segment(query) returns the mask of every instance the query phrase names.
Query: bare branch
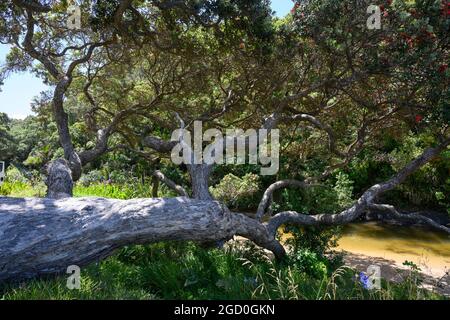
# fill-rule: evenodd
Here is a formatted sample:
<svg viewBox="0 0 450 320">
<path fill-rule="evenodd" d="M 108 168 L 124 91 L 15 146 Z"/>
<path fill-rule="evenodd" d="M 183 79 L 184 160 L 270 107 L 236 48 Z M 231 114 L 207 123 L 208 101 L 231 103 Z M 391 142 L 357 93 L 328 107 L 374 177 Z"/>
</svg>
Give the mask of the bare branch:
<svg viewBox="0 0 450 320">
<path fill-rule="evenodd" d="M 167 141 L 155 136 L 148 136 L 143 139 L 143 145 L 161 153 L 170 153 L 172 150 L 178 143 L 177 141 Z"/>
<path fill-rule="evenodd" d="M 161 171 L 158 170 L 153 173 L 153 176 L 165 184 L 171 189 L 175 191 L 179 196 L 188 197 L 189 197 L 188 193 L 187 192 L 182 186 L 178 185 L 173 181 L 165 176 Z"/>
</svg>

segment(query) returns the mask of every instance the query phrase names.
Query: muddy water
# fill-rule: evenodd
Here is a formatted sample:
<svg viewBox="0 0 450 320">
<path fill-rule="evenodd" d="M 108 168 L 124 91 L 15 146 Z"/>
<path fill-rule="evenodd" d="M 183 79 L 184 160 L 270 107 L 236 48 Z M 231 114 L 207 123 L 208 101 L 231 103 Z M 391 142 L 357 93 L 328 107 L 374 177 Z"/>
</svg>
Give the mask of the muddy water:
<svg viewBox="0 0 450 320">
<path fill-rule="evenodd" d="M 416 263 L 421 269 L 434 276 L 438 277 L 444 275 L 446 271 L 450 270 L 450 237 L 445 234 L 419 228 L 392 226 L 374 223 L 365 223 L 345 226 L 343 230 L 343 235 L 339 242 L 339 249 L 355 254 L 382 258 L 390 261 L 397 266 L 402 267 L 403 262 L 406 260 Z"/>
</svg>

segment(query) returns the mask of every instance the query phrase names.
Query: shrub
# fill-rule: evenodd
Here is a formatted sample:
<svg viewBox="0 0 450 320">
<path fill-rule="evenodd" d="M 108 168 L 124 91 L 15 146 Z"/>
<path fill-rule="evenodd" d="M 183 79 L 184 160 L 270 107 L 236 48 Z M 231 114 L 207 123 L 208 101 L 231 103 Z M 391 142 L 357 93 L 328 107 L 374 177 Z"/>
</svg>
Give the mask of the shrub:
<svg viewBox="0 0 450 320">
<path fill-rule="evenodd" d="M 308 249 L 301 249 L 301 250 L 294 252 L 290 257 L 293 264 L 298 270 L 314 277 L 320 279 L 324 278 L 327 274 L 327 270 L 326 259 L 319 255 L 315 252 L 313 252 Z"/>
<path fill-rule="evenodd" d="M 106 180 L 103 174 L 98 170 L 92 170 L 87 173 L 83 174 L 80 179 L 79 182 L 82 186 L 87 187 L 91 185 L 92 184 L 102 182 Z"/>
<path fill-rule="evenodd" d="M 352 196 L 353 194 L 353 181 L 350 180 L 347 174 L 343 173 L 344 172 L 339 172 L 337 175 L 337 180 L 335 185 L 334 190 L 336 193 L 339 207 L 340 205 L 341 209 L 343 209 L 350 206 L 353 202 L 354 201 Z"/>
<path fill-rule="evenodd" d="M 241 178 L 231 174 L 226 175 L 220 183 L 214 187 L 210 187 L 210 191 L 213 196 L 220 201 L 224 202 L 228 206 L 234 208 L 247 208 L 253 206 L 255 202 L 254 197 L 259 193 L 259 176 L 250 173 L 245 175 Z"/>
<path fill-rule="evenodd" d="M 12 166 L 9 166 L 6 172 L 6 180 L 11 183 L 13 184 L 16 183 L 21 183 L 25 184 L 29 182 L 29 181 L 25 175 L 17 168 L 16 167 L 11 165 Z"/>
</svg>

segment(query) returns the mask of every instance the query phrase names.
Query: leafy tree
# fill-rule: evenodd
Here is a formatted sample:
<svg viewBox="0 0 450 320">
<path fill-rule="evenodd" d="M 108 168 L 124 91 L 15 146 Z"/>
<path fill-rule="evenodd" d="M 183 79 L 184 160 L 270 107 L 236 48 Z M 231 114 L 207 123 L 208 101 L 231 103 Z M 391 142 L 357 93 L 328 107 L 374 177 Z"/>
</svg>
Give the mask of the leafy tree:
<svg viewBox="0 0 450 320">
<path fill-rule="evenodd" d="M 403 214 L 389 204 L 380 204 L 383 195 L 405 182 L 414 173 L 441 156 L 450 143 L 448 132 L 448 71 L 446 66 L 449 22 L 438 1 L 383 2 L 383 29 L 368 31 L 366 10 L 370 2 L 349 0 L 297 1 L 292 14 L 284 19 L 273 19 L 268 1 L 139 1 L 127 0 L 85 2 L 81 3 L 84 27 L 80 30 L 70 30 L 65 23 L 67 3 L 63 1 L 34 1 L 12 0 L 2 4 L 0 32 L 0 41 L 14 45 L 2 74 L 27 68 L 55 87 L 53 93 L 43 97 L 36 107 L 40 118 L 52 113 L 65 161 L 58 160 L 49 167 L 49 191 L 58 196 L 72 194 L 70 177 L 79 180 L 83 168 L 94 163 L 110 151 L 124 155 L 124 150 L 149 160 L 156 166 L 167 158 L 177 142 L 170 140 L 171 132 L 181 127 L 192 131 L 196 120 L 202 121 L 204 128 L 260 128 L 281 130 L 282 164 L 278 176 L 264 182 L 266 189 L 253 217 L 233 212 L 216 202 L 210 192 L 210 182 L 215 166 L 205 163 L 185 165 L 182 169 L 189 175 L 190 187 L 179 185 L 159 170 L 153 175 L 183 197 L 171 199 L 130 200 L 129 206 L 110 200 L 67 199 L 67 207 L 55 213 L 52 206 L 47 213 L 68 214 L 69 207 L 97 217 L 106 225 L 90 229 L 89 238 L 99 246 L 78 247 L 72 255 L 89 258 L 77 262 L 83 263 L 107 254 L 120 244 L 162 240 L 224 241 L 235 235 L 243 236 L 283 258 L 286 253 L 275 235 L 281 225 L 319 228 L 351 223 L 374 209 L 392 218 L 424 223 L 449 233 L 449 228 L 417 213 Z M 402 144 L 410 134 L 427 136 L 427 142 L 416 155 L 397 168 L 392 167 L 391 177 L 377 177 L 356 195 L 352 191 L 350 179 L 342 172 L 366 150 L 379 148 L 383 137 L 390 136 Z M 334 186 L 321 194 L 336 202 L 329 207 L 292 205 L 287 211 L 281 206 L 272 206 L 280 189 L 296 188 L 313 198 L 323 182 L 333 181 Z M 41 265 L 52 271 L 50 264 L 62 265 L 72 258 L 61 254 Z M 74 237 L 62 230 L 66 237 L 58 242 L 58 251 L 73 247 Z M 17 256 L 16 267 L 8 277 L 27 267 L 27 262 Z M 48 225 L 60 230 L 59 220 L 50 215 Z M 311 243 L 325 243 L 330 237 L 311 237 Z M 124 218 L 117 222 L 115 212 L 118 207 Z M 47 248 L 35 247 L 37 257 Z M 22 213 L 29 209 L 18 205 L 17 210 Z M 104 238 L 104 230 L 111 231 L 111 237 Z M 45 206 L 51 200 L 36 200 Z M 76 218 L 72 230 L 79 228 Z M 234 145 L 237 139 L 225 141 Z"/>
<path fill-rule="evenodd" d="M 11 151 L 12 153 L 11 147 L 13 140 L 11 135 L 10 134 L 10 129 L 11 121 L 5 113 L 0 113 L 0 157 L 3 161 L 8 160 L 11 156 Z"/>
</svg>

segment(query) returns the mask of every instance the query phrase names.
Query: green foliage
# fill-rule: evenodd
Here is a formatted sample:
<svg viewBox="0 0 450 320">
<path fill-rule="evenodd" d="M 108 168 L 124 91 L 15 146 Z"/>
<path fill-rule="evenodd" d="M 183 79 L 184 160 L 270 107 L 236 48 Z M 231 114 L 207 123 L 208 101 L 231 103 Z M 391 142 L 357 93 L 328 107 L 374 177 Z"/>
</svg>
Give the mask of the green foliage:
<svg viewBox="0 0 450 320">
<path fill-rule="evenodd" d="M 402 264 L 408 268 L 408 274 L 406 278 L 397 286 L 393 288 L 394 294 L 401 299 L 405 300 L 412 296 L 416 296 L 418 300 L 419 299 L 424 299 L 425 297 L 423 291 L 417 290 L 417 288 L 421 286 L 423 282 L 423 279 L 420 273 L 421 269 L 414 263 L 410 261 L 406 261 Z"/>
<path fill-rule="evenodd" d="M 10 156 L 12 140 L 13 140 L 11 135 L 9 131 L 10 131 L 11 120 L 10 120 L 6 114 L 0 112 L 0 154 L 2 158 L 1 160 L 5 161 L 6 160 L 6 156 Z"/>
<path fill-rule="evenodd" d="M 296 252 L 291 256 L 292 261 L 295 267 L 299 269 L 300 271 L 319 279 L 321 279 L 328 274 L 327 264 L 327 260 L 320 256 L 316 252 L 312 252 L 307 249 L 302 249 Z"/>
<path fill-rule="evenodd" d="M 287 235 L 286 244 L 291 248 L 294 255 L 302 254 L 305 252 L 313 254 L 321 261 L 326 263 L 328 267 L 333 268 L 341 263 L 341 256 L 332 251 L 337 245 L 341 229 L 338 227 L 325 228 L 325 227 L 301 227 L 287 225 L 283 227 L 283 234 Z M 328 258 L 332 252 L 333 260 Z"/>
<path fill-rule="evenodd" d="M 345 208 L 350 206 L 354 201 L 353 196 L 352 198 L 353 192 L 353 183 L 345 173 L 341 172 L 339 172 L 336 177 L 336 183 L 334 189 L 336 193 L 338 201 L 338 205 L 342 208 Z"/>
<path fill-rule="evenodd" d="M 25 184 L 29 181 L 28 180 L 25 176 L 17 167 L 13 166 L 9 166 L 6 171 L 6 181 L 7 181 L 14 184 L 14 183 Z"/>
<path fill-rule="evenodd" d="M 46 189 L 45 185 L 36 173 L 37 177 L 33 177 L 31 174 L 30 177 L 26 177 L 19 169 L 13 166 L 9 166 L 7 169 L 5 182 L 0 187 L 0 195 L 7 196 L 24 198 L 25 197 L 41 197 L 45 195 Z"/>
<path fill-rule="evenodd" d="M 435 161 L 423 167 L 408 178 L 406 182 L 399 186 L 395 192 L 386 196 L 396 198 L 397 203 L 402 202 L 406 206 L 424 207 L 433 208 L 440 211 L 447 210 L 450 206 L 450 199 L 444 195 L 450 194 L 450 181 L 449 177 L 450 167 L 450 153 L 447 151 L 441 154 Z M 389 163 L 395 171 L 398 171 L 414 158 L 418 156 L 428 142 L 432 138 L 425 134 L 417 136 L 411 134 L 405 138 L 405 142 L 389 153 Z"/>
<path fill-rule="evenodd" d="M 99 183 L 103 182 L 107 180 L 100 170 L 92 170 L 82 175 L 78 183 L 79 184 L 84 187 L 88 187 L 92 184 Z"/>
<path fill-rule="evenodd" d="M 449 76 L 448 67 L 448 58 L 446 52 L 447 37 L 450 25 L 446 10 L 441 0 L 421 1 L 392 1 L 382 0 L 375 4 L 382 6 L 382 30 L 368 30 L 366 24 L 368 16 L 365 11 L 372 1 L 361 1 L 355 8 L 355 2 L 351 0 L 319 0 L 303 1 L 297 0 L 296 9 L 293 15 L 295 28 L 302 36 L 310 38 L 321 48 L 334 57 L 345 57 L 355 47 L 362 48 L 355 59 L 369 71 L 386 73 L 392 70 L 396 75 L 397 80 L 408 86 L 415 85 L 419 87 L 427 102 L 427 106 L 413 109 L 424 117 L 428 126 L 440 126 L 449 123 L 448 115 L 450 90 L 446 84 Z M 397 95 L 399 87 L 394 86 L 384 91 L 384 95 Z M 407 98 L 411 100 L 405 105 L 405 113 L 411 113 L 411 106 L 416 104 L 413 98 Z M 356 43 L 363 43 L 369 38 L 374 45 L 361 46 Z M 347 45 L 350 38 L 353 44 L 351 48 Z M 369 88 L 365 88 L 367 96 Z M 415 116 L 413 112 L 411 119 Z"/>
<path fill-rule="evenodd" d="M 260 184 L 259 181 L 259 176 L 249 173 L 240 178 L 232 174 L 228 174 L 221 180 L 219 184 L 213 187 L 210 187 L 210 191 L 213 196 L 224 203 L 231 208 L 248 208 L 255 205 L 256 200 L 254 195 L 259 195 Z"/>
<path fill-rule="evenodd" d="M 119 184 L 105 182 L 101 183 L 93 183 L 85 187 L 83 184 L 77 184 L 74 188 L 74 197 L 100 197 L 117 199 L 128 200 L 126 199 L 145 198 L 152 198 L 152 191 L 148 184 L 141 184 L 140 182 Z M 164 187 L 161 194 L 163 196 L 169 197 L 174 195 L 173 192 Z"/>
</svg>

